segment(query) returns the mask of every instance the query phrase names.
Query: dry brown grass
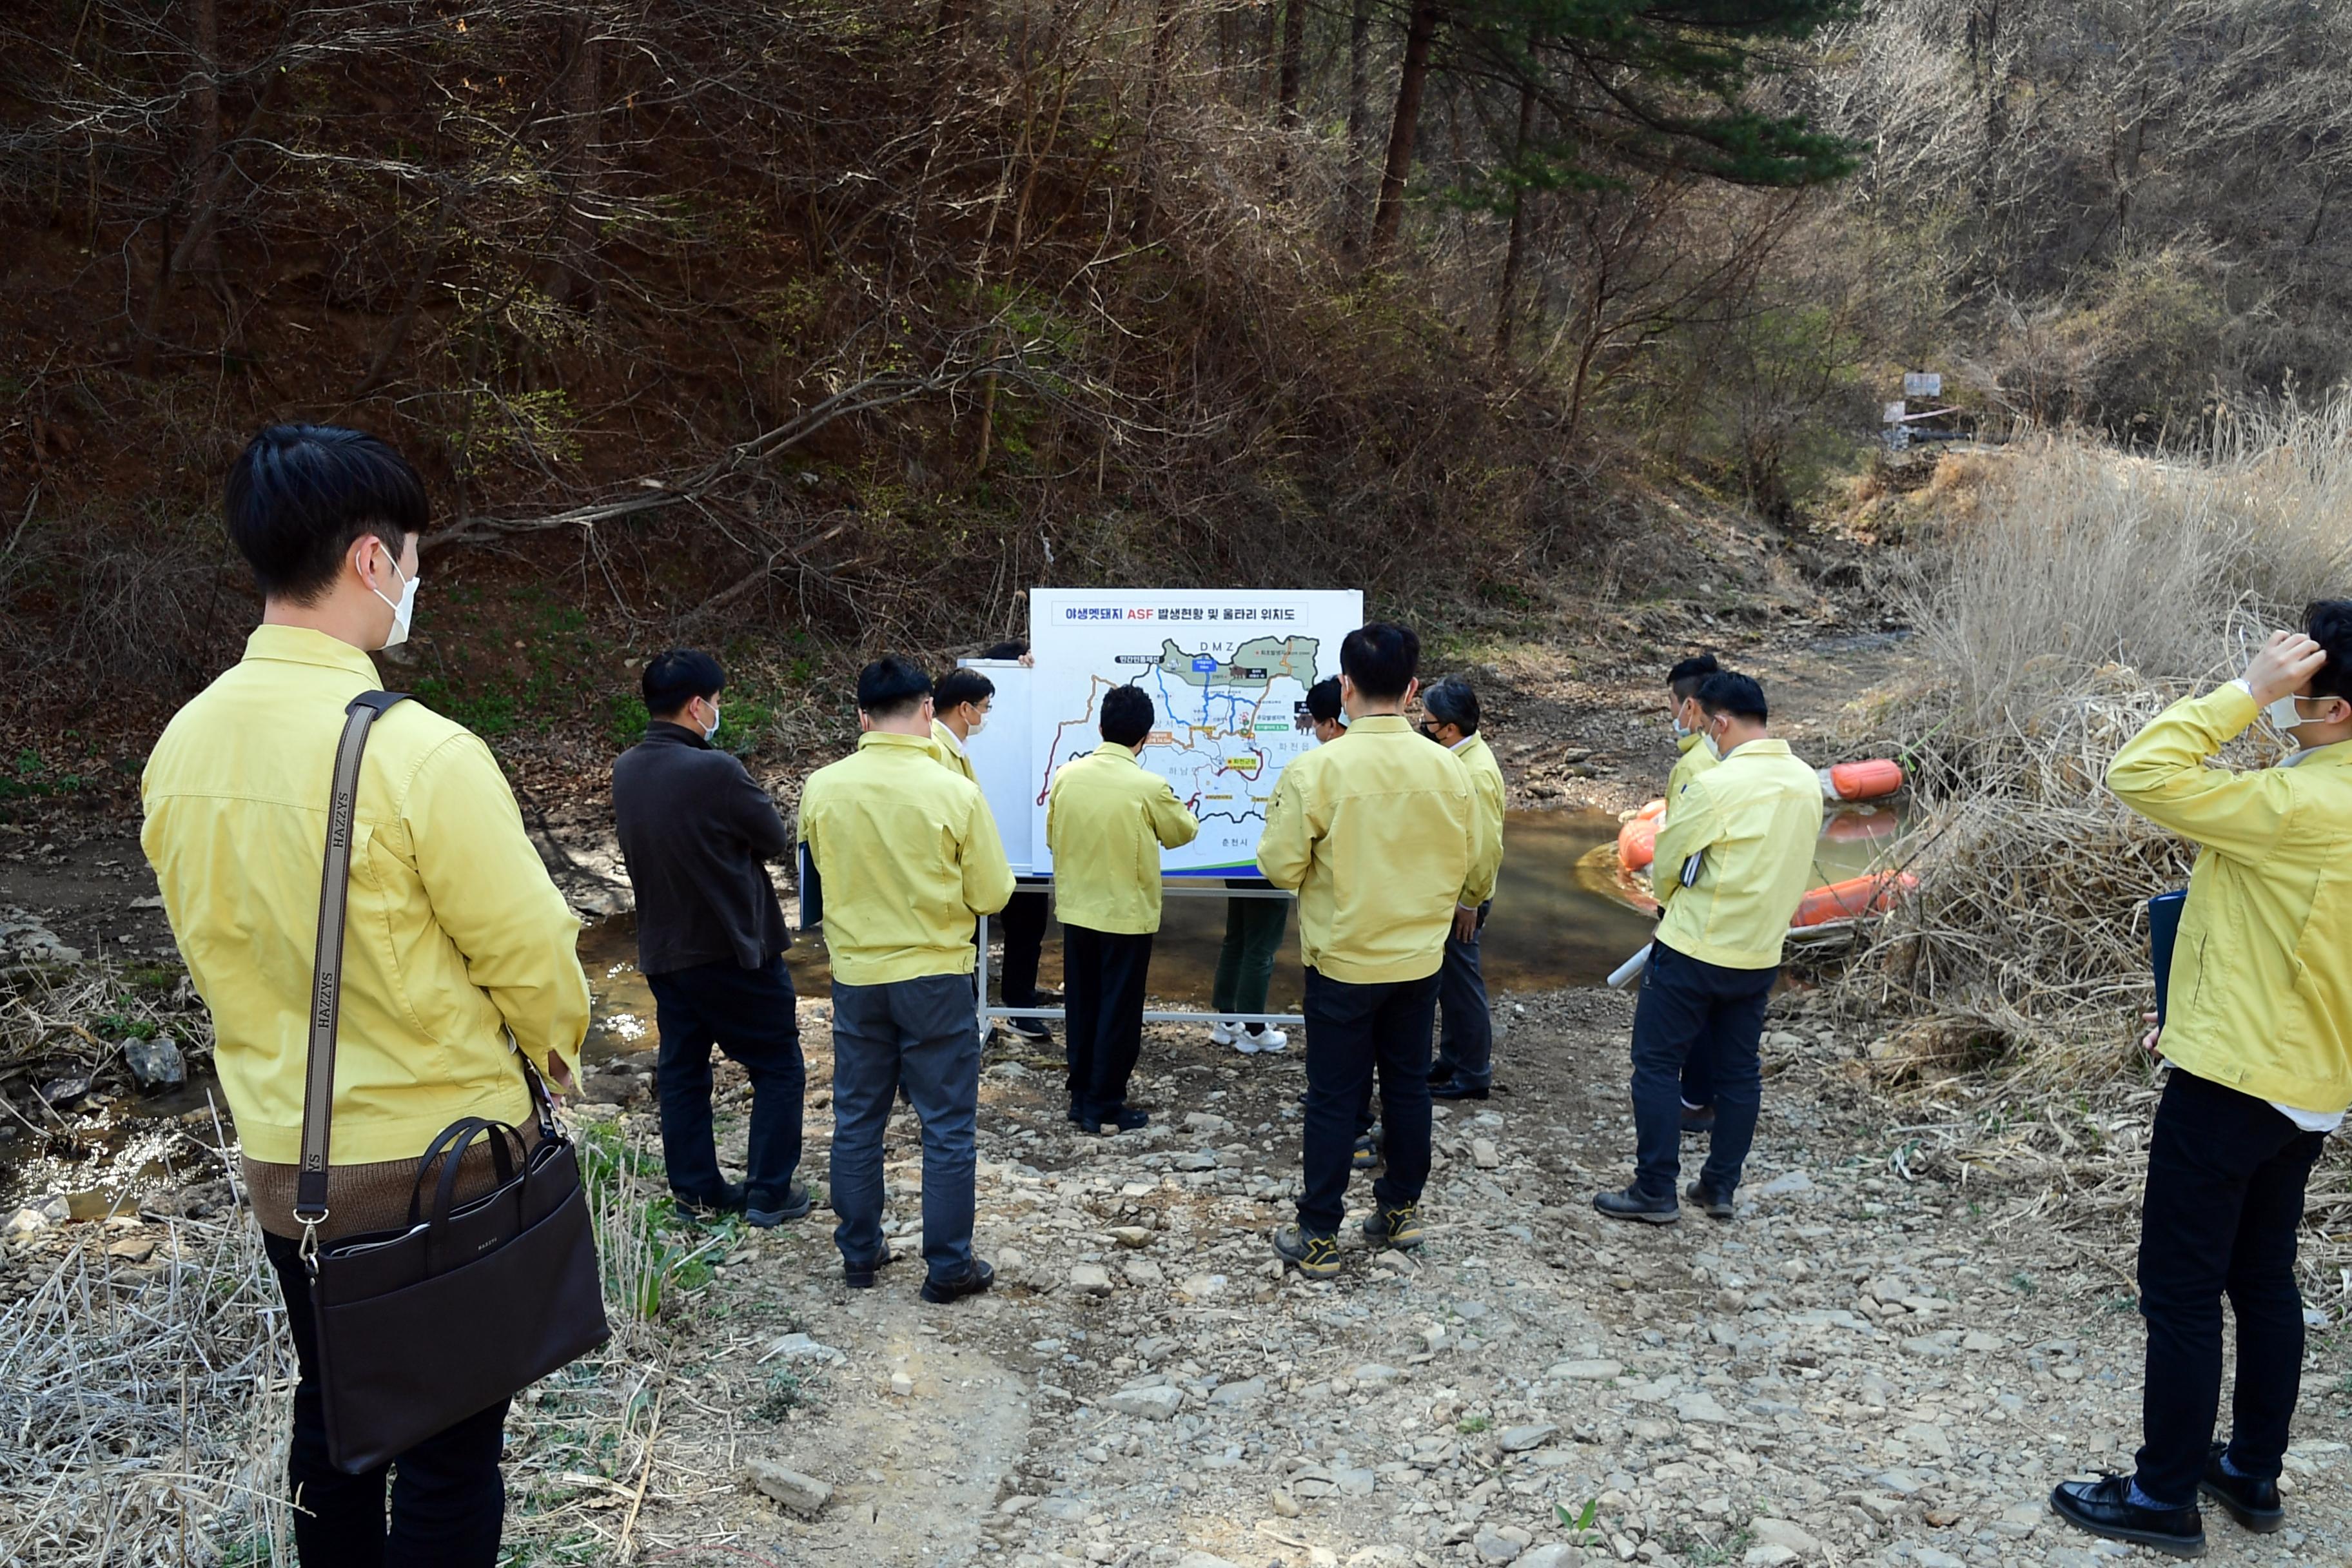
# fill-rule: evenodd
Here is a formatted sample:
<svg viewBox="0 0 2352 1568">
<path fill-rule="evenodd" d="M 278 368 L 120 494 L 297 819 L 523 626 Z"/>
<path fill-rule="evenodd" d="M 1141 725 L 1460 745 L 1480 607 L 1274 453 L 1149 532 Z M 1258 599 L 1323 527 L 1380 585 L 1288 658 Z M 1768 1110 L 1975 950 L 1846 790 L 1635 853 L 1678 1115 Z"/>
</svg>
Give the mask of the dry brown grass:
<svg viewBox="0 0 2352 1568">
<path fill-rule="evenodd" d="M 2144 905 L 2151 895 L 2185 885 L 2193 849 L 2126 810 L 2103 786 L 2115 750 L 2171 701 L 2235 675 L 2266 628 L 2296 624 L 2305 601 L 2352 593 L 2352 402 L 2231 424 L 2223 438 L 2199 451 L 2133 458 L 2096 443 L 2051 436 L 1955 477 L 1904 592 L 1931 675 L 1905 689 L 1880 691 L 1856 712 L 1857 730 L 1899 750 L 1915 782 L 1919 891 L 1887 918 L 1835 986 L 1832 1000 L 1885 1029 L 1872 1063 L 1876 1075 L 1944 1108 L 1939 1141 L 1959 1164 L 2050 1180 L 2100 1213 L 2099 1192 L 2121 1204 L 2137 1191 L 2150 1071 L 2137 1048 L 2138 1014 L 2152 1005 Z M 2352 1167 L 2338 1157 L 2314 1178 L 2311 1215 L 2326 1239 L 2310 1261 L 2352 1258 Z M 2259 726 L 2230 749 L 2232 765 L 2261 766 L 2282 752 Z"/>
</svg>

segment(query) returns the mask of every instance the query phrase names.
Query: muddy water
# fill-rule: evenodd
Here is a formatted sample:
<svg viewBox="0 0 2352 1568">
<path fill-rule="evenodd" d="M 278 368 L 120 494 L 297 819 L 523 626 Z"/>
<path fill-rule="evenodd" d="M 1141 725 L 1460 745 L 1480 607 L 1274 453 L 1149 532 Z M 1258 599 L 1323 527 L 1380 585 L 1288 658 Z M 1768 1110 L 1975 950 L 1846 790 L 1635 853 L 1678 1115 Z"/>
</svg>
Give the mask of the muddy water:
<svg viewBox="0 0 2352 1568">
<path fill-rule="evenodd" d="M 1619 826 L 1615 815 L 1598 811 L 1517 811 L 1507 817 L 1505 865 L 1484 941 L 1484 972 L 1496 989 L 1541 989 L 1598 983 L 1651 935 L 1652 921 L 1638 908 L 1638 894 L 1616 877 L 1613 847 Z M 621 916 L 584 931 L 580 946 L 598 1006 L 588 1049 L 593 1059 L 650 1049 L 655 1046 L 653 1000 L 635 967 L 634 922 Z M 1223 897 L 1171 896 L 1153 952 L 1150 993 L 1162 1005 L 1206 1009 L 1211 1004 L 1214 969 L 1228 903 Z M 1827 884 L 1878 868 L 1901 824 L 1895 808 L 1847 807 L 1832 816 L 1816 850 L 1816 881 Z M 787 962 L 803 996 L 824 996 L 830 975 L 820 931 L 799 936 Z M 1297 1012 L 1303 984 L 1295 917 L 1278 953 L 1268 1010 Z M 1047 931 L 1040 984 L 1060 988 L 1061 941 L 1057 924 Z"/>
</svg>

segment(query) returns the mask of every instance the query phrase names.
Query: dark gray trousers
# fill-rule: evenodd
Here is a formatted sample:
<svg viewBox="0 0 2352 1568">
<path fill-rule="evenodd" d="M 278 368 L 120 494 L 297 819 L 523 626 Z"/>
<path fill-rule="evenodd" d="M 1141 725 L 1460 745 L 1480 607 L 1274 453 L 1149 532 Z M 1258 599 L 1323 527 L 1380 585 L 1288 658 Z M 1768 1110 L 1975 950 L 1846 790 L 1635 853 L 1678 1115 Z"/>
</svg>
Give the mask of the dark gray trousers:
<svg viewBox="0 0 2352 1568">
<path fill-rule="evenodd" d="M 1479 906 L 1476 929 L 1466 943 L 1447 934 L 1438 987 L 1439 1025 L 1436 1060 L 1431 1076 L 1482 1088 L 1491 1085 L 1492 1025 L 1488 998 L 1481 969 L 1481 938 L 1492 904 L 1491 900 Z"/>
<path fill-rule="evenodd" d="M 847 1266 L 860 1268 L 878 1262 L 886 1249 L 880 1228 L 884 1208 L 883 1140 L 890 1111 L 902 1083 L 920 1123 L 923 1152 L 923 1252 L 931 1280 L 959 1278 L 971 1267 L 975 1200 L 976 1117 L 980 1050 L 971 974 L 952 973 L 868 986 L 833 982 L 835 1136 L 831 1156 L 831 1202 L 838 1218 L 834 1238 Z"/>
</svg>

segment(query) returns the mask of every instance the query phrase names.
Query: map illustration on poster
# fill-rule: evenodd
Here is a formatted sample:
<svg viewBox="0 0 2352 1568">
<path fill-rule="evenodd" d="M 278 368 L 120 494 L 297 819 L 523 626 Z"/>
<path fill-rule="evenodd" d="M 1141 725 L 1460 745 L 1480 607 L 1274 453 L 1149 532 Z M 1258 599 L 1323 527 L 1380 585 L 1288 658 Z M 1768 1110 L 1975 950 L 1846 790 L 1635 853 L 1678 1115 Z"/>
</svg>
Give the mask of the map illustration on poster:
<svg viewBox="0 0 2352 1568">
<path fill-rule="evenodd" d="M 1143 767 L 1164 777 L 1203 826 L 1194 843 L 1162 855 L 1167 876 L 1253 875 L 1266 808 L 1284 765 L 1316 744 L 1304 712 L 1307 690 L 1317 680 L 1338 674 L 1339 641 L 1362 623 L 1362 595 L 1357 591 L 1203 590 L 1155 591 L 1039 589 L 1029 594 L 1034 673 L 1030 708 L 1034 789 L 1030 858 L 1036 872 L 1051 871 L 1045 828 L 1046 798 L 1055 769 L 1099 745 L 1100 700 L 1113 686 L 1137 685 L 1155 700 L 1155 723 L 1139 755 Z"/>
</svg>

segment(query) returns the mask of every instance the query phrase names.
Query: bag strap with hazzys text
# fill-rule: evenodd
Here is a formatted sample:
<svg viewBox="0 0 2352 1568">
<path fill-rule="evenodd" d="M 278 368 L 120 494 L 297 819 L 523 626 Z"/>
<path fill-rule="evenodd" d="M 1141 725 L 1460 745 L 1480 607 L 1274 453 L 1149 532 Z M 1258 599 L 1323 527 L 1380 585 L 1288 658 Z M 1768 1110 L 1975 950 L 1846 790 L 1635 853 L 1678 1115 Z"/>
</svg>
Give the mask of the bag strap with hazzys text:
<svg viewBox="0 0 2352 1568">
<path fill-rule="evenodd" d="M 304 1229 L 303 1256 L 316 1259 L 316 1226 L 328 1217 L 329 1155 L 338 1023 L 352 850 L 360 768 L 369 730 L 381 715 L 406 699 L 406 694 L 373 689 L 355 698 L 347 707 L 334 764 L 316 944 L 296 1201 L 292 1214 Z"/>
</svg>

